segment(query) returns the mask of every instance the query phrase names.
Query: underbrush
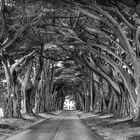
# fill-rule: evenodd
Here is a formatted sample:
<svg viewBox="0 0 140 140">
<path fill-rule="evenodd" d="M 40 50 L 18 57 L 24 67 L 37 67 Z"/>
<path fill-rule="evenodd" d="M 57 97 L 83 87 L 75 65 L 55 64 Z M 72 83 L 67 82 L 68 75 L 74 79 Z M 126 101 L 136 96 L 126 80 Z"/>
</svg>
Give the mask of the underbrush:
<svg viewBox="0 0 140 140">
<path fill-rule="evenodd" d="M 19 119 L 13 118 L 0 118 L 0 139 L 4 139 L 23 130 L 31 126 L 37 122 L 44 120 L 45 119 L 39 116 L 35 116 L 23 115 L 23 118 Z"/>
<path fill-rule="evenodd" d="M 132 118 L 128 116 L 120 117 L 114 117 L 111 115 L 95 115 L 95 116 L 92 114 L 86 115 L 88 114 L 83 114 L 81 117 L 82 120 L 94 131 L 95 131 L 105 139 L 110 140 L 140 140 L 140 121 L 135 121 L 135 122 L 131 119 Z"/>
</svg>

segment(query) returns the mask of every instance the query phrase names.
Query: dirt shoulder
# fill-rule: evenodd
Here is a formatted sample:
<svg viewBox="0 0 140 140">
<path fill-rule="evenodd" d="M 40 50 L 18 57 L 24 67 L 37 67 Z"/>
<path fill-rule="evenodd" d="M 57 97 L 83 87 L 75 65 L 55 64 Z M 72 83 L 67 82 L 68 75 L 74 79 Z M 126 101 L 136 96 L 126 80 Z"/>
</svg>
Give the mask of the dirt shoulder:
<svg viewBox="0 0 140 140">
<path fill-rule="evenodd" d="M 45 117 L 39 116 L 36 115 L 36 116 L 23 115 L 23 118 L 22 119 L 10 118 L 0 118 L 0 140 L 3 140 L 22 131 L 32 126 L 45 120 L 50 118 L 52 116 L 48 114 L 44 114 L 43 116 Z"/>
<path fill-rule="evenodd" d="M 38 115 L 34 116 L 30 116 L 26 114 L 22 115 L 23 117 L 22 119 L 10 118 L 4 118 L 0 117 L 0 140 L 4 140 L 9 137 L 16 134 L 21 132 L 28 128 L 30 128 L 30 127 L 39 123 L 47 119 L 49 119 L 58 115 L 62 113 L 62 110 L 59 110 L 55 111 L 47 113 L 41 113 Z"/>
<path fill-rule="evenodd" d="M 133 122 L 131 118 L 129 117 L 123 116 L 125 117 L 117 117 L 117 118 L 111 115 L 96 115 L 92 113 L 82 113 L 80 117 L 82 121 L 94 131 L 95 131 L 101 136 L 105 139 L 108 140 L 140 140 L 140 122 Z"/>
</svg>

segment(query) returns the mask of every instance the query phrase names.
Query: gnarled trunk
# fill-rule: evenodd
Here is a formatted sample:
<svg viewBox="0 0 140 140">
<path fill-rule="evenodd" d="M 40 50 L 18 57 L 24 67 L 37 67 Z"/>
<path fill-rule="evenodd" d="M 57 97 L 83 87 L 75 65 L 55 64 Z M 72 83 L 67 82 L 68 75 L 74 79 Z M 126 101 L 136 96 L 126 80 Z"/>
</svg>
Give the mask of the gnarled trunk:
<svg viewBox="0 0 140 140">
<path fill-rule="evenodd" d="M 8 118 L 10 117 L 17 118 L 21 118 L 22 116 L 20 111 L 21 107 L 21 100 L 19 94 L 18 96 L 19 92 L 18 94 L 17 89 L 15 86 L 15 85 L 10 84 L 10 82 L 8 82 L 7 87 L 8 93 L 8 97 L 6 101 L 6 106 L 4 110 L 4 116 Z"/>
</svg>

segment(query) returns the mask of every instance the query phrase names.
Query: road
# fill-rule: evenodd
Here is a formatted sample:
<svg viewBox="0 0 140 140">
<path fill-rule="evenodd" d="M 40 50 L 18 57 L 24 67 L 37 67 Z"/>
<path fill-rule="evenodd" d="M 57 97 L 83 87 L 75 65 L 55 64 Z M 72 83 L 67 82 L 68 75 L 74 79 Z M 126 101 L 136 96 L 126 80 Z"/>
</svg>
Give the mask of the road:
<svg viewBox="0 0 140 140">
<path fill-rule="evenodd" d="M 85 125 L 79 118 L 77 114 L 79 113 L 75 111 L 65 111 L 63 112 L 57 116 L 54 117 L 49 120 L 44 121 L 22 132 L 7 139 L 8 140 L 104 140 L 99 137 L 87 127 Z"/>
</svg>

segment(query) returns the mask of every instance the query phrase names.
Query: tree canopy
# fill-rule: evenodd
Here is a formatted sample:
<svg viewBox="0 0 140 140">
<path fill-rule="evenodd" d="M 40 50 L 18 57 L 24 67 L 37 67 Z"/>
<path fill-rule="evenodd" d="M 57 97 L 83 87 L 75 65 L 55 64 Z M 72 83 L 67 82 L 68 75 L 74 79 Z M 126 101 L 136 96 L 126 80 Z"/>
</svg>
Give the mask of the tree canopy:
<svg viewBox="0 0 140 140">
<path fill-rule="evenodd" d="M 40 112 L 52 110 L 56 108 L 63 108 L 64 99 L 66 95 L 70 94 L 75 97 L 77 108 L 92 111 L 98 103 L 100 107 L 96 110 L 100 110 L 111 112 L 112 108 L 115 108 L 115 113 L 123 112 L 126 106 L 128 109 L 127 113 L 132 115 L 134 119 L 138 119 L 140 110 L 140 60 L 140 36 L 140 2 L 137 0 L 65 0 L 58 1 L 54 0 L 48 1 L 50 0 L 24 0 L 1 0 L 0 11 L 0 56 L 1 62 L 0 66 L 1 84 L 4 93 L 2 97 L 8 105 L 5 112 L 5 116 L 9 117 L 13 116 L 20 117 L 21 103 L 22 101 L 24 105 L 24 111 L 27 113 Z M 123 105 L 126 98 L 128 103 L 128 104 Z M 105 106 L 102 108 L 102 103 Z"/>
</svg>

